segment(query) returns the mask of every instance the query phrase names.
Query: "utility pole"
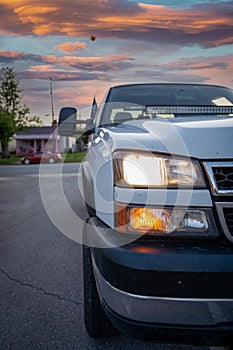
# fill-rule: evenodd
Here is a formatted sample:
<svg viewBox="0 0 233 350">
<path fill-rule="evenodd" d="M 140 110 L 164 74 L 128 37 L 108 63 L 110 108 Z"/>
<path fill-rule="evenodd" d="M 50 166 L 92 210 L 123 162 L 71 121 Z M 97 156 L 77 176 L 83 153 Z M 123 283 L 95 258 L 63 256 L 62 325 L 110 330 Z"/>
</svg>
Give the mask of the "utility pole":
<svg viewBox="0 0 233 350">
<path fill-rule="evenodd" d="M 51 105 L 52 121 L 52 125 L 53 129 L 52 136 L 52 144 L 53 152 L 55 152 L 55 141 L 56 143 L 54 136 L 54 127 L 56 124 L 56 122 L 54 118 L 54 109 L 53 92 L 53 80 L 51 76 L 49 76 L 50 84 L 50 89 L 51 101 Z"/>
<path fill-rule="evenodd" d="M 57 124 L 55 123 L 54 114 L 54 108 L 53 93 L 53 80 L 51 76 L 49 76 L 50 84 L 50 90 L 51 100 L 51 104 L 52 120 L 52 125 Z"/>
</svg>

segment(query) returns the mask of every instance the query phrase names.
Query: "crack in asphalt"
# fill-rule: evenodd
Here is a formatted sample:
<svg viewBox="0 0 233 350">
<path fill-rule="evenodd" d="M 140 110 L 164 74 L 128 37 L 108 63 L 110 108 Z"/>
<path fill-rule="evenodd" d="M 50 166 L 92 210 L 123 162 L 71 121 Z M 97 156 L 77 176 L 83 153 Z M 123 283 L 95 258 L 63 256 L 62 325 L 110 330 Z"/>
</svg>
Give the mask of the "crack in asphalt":
<svg viewBox="0 0 233 350">
<path fill-rule="evenodd" d="M 62 297 L 59 295 L 54 293 L 48 292 L 42 288 L 35 286 L 29 283 L 23 282 L 11 276 L 1 268 L 0 269 L 0 273 L 1 273 L 5 276 L 11 281 L 21 285 L 21 286 L 30 288 L 43 293 L 43 294 L 54 297 L 62 301 L 63 301 L 75 304 L 76 305 L 83 305 L 83 303 L 70 299 Z"/>
<path fill-rule="evenodd" d="M 25 218 L 23 219 L 16 222 L 18 223 L 15 223 L 9 226 L 8 229 L 9 230 L 13 229 L 13 228 L 17 227 L 22 224 L 25 223 Z M 39 214 L 45 211 L 44 207 L 42 207 L 42 208 L 35 212 L 30 215 L 30 219 L 33 218 Z"/>
</svg>

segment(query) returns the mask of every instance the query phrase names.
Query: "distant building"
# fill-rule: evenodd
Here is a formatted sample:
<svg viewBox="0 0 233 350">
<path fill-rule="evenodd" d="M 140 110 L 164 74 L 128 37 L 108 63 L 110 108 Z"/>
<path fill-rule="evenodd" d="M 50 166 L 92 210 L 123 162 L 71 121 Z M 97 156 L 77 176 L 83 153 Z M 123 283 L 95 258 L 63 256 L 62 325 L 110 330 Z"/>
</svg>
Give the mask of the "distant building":
<svg viewBox="0 0 233 350">
<path fill-rule="evenodd" d="M 67 137 L 63 137 L 58 135 L 56 126 L 44 126 L 42 127 L 32 128 L 27 131 L 19 132 L 14 135 L 16 142 L 16 155 L 26 155 L 34 153 L 39 151 L 43 152 L 45 150 L 57 153 L 61 153 L 66 151 L 66 150 L 70 149 L 75 142 L 74 138 Z"/>
</svg>

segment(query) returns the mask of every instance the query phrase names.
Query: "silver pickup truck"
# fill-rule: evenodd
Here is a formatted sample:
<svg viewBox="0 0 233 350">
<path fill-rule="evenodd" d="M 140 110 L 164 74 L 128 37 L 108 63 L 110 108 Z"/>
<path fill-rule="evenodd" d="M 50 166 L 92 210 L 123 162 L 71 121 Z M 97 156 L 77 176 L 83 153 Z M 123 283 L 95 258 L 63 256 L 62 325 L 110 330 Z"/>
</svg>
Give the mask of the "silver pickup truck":
<svg viewBox="0 0 233 350">
<path fill-rule="evenodd" d="M 86 158 L 82 165 L 82 192 L 89 216 L 83 228 L 84 307 L 86 330 L 91 337 L 106 337 L 120 332 L 142 340 L 200 345 L 233 345 L 233 90 L 222 86 L 194 84 L 150 84 L 123 85 L 111 87 L 105 96 L 94 120 L 77 120 L 75 108 L 61 108 L 58 132 L 62 135 L 74 135 L 80 133 L 80 126 L 86 125 L 86 134 L 89 140 Z"/>
</svg>

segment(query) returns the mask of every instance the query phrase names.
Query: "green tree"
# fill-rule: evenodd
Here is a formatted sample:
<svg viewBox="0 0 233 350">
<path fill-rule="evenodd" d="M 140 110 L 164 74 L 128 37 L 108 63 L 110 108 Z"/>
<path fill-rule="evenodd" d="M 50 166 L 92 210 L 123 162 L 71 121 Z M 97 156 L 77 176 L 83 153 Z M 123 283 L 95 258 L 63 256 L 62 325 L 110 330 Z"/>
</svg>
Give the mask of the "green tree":
<svg viewBox="0 0 233 350">
<path fill-rule="evenodd" d="M 0 137 L 2 149 L 2 153 L 7 157 L 9 152 L 8 151 L 6 148 L 10 139 L 14 133 L 14 123 L 12 119 L 8 116 L 7 112 L 0 108 Z"/>
<path fill-rule="evenodd" d="M 19 83 L 12 68 L 7 67 L 0 70 L 0 140 L 2 148 L 2 158 L 9 158 L 9 150 L 8 146 L 9 142 L 12 137 L 16 132 L 24 129 L 30 126 L 37 126 L 41 124 L 40 117 L 30 117 L 26 115 L 30 113 L 29 108 L 24 104 L 22 104 L 22 89 L 20 89 Z"/>
</svg>

